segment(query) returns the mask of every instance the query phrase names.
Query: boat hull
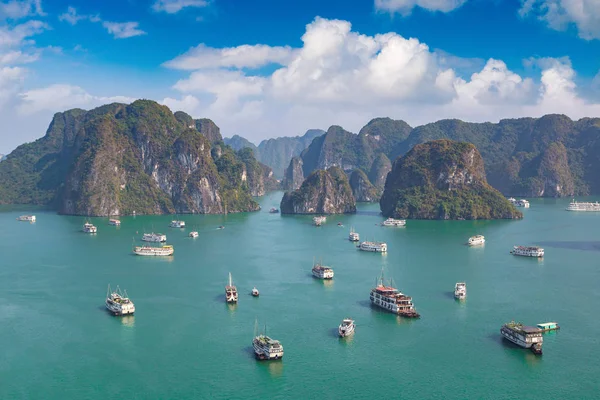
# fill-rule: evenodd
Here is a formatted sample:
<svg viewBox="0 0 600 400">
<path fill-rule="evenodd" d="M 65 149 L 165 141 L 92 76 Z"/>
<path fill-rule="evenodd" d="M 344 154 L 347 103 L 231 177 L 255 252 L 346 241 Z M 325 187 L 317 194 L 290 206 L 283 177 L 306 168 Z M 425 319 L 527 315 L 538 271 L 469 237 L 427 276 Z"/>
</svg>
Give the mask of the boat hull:
<svg viewBox="0 0 600 400">
<path fill-rule="evenodd" d="M 355 326 L 353 325 L 346 326 L 344 329 L 341 325 L 338 328 L 338 333 L 341 338 L 347 337 L 353 335 L 355 331 Z"/>
<path fill-rule="evenodd" d="M 407 318 L 420 318 L 420 314 L 413 310 L 409 311 L 399 309 L 396 305 L 377 300 L 378 299 L 371 298 L 371 304 L 376 307 L 380 308 L 388 312 Z"/>
<path fill-rule="evenodd" d="M 255 343 L 253 343 L 253 347 L 256 359 L 259 360 L 263 361 L 276 360 L 280 360 L 282 359 L 284 354 L 283 350 L 279 351 L 272 351 L 266 350 L 262 348 Z"/>
<path fill-rule="evenodd" d="M 503 327 L 500 331 L 501 335 L 504 339 L 509 341 L 518 346 L 530 350 L 536 354 L 542 354 L 542 350 L 541 343 L 537 342 L 527 342 L 514 333 L 509 329 Z"/>
<path fill-rule="evenodd" d="M 105 304 L 108 311 L 115 316 L 133 315 L 135 312 L 135 308 L 131 309 L 124 309 L 115 305 L 109 303 L 111 302 L 107 301 Z"/>
</svg>

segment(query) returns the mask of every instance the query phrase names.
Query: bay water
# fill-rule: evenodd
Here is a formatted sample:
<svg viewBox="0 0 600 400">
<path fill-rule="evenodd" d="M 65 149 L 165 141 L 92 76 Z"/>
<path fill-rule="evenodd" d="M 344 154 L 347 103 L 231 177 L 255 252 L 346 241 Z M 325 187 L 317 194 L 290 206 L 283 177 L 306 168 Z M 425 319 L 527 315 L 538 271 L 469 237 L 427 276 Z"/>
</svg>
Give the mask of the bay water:
<svg viewBox="0 0 600 400">
<path fill-rule="evenodd" d="M 268 213 L 269 207 L 278 206 L 282 192 L 274 192 L 260 198 L 261 212 L 229 215 L 184 215 L 186 229 L 168 228 L 172 216 L 123 217 L 121 227 L 109 226 L 107 218 L 89 218 L 99 228 L 96 236 L 81 233 L 84 217 L 63 216 L 36 208 L 0 207 L 0 399 L 229 399 L 278 398 L 303 399 L 374 398 L 504 399 L 525 398 L 599 398 L 600 382 L 600 214 L 567 212 L 568 199 L 534 199 L 521 221 L 408 221 L 405 228 L 382 227 L 378 204 L 361 204 L 356 215 L 329 216 L 323 227 L 313 227 L 311 216 L 289 216 Z M 369 306 L 369 293 L 382 269 L 401 291 L 412 297 L 421 319 L 408 320 Z M 499 330 L 503 323 L 514 320 L 530 325 L 548 321 L 559 322 L 561 331 L 545 334 L 542 357 L 502 340 Z M 284 345 L 285 359 L 275 362 L 257 362 L 251 348 L 256 321 Z M 131 253 L 133 242 L 140 243 L 142 232 L 164 232 L 175 249 L 173 258 L 136 257 Z M 113 317 L 103 307 L 108 283 L 126 289 L 136 306 L 135 316 Z M 347 239 L 351 226 L 365 239 L 388 242 L 388 255 L 361 252 Z M 540 245 L 546 249 L 543 261 L 508 254 L 514 245 Z M 311 277 L 314 259 L 334 268 L 335 278 L 327 283 Z M 223 291 L 230 271 L 240 294 L 238 305 L 226 305 Z M 354 336 L 339 340 L 336 327 L 346 316 L 356 320 L 357 326 Z M 455 282 L 467 282 L 467 300 L 459 302 L 452 297 Z M 485 246 L 470 248 L 464 244 L 471 235 L 485 234 Z M 37 223 L 17 222 L 15 218 L 24 213 L 36 213 Z M 261 296 L 254 299 L 249 293 L 255 285 Z M 187 237 L 191 229 L 200 232 L 197 239 Z"/>
</svg>

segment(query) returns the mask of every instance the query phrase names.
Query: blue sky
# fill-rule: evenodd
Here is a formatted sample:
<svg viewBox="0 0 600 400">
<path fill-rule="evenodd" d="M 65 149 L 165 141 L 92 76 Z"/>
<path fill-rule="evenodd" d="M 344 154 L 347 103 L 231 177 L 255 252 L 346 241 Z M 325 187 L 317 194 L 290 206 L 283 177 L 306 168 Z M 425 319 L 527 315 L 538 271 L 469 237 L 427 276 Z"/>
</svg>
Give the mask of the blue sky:
<svg viewBox="0 0 600 400">
<path fill-rule="evenodd" d="M 448 117 L 476 121 L 560 113 L 576 118 L 599 115 L 600 107 L 600 9 L 600 0 L 329 0 L 282 1 L 278 0 L 105 0 L 101 1 L 65 0 L 0 0 L 0 117 L 4 122 L 0 132 L 0 153 L 8 152 L 21 143 L 43 136 L 54 112 L 76 107 L 89 109 L 107 102 L 149 98 L 199 117 L 213 118 L 226 137 L 237 133 L 256 142 L 268 137 L 300 134 L 310 128 L 324 128 L 336 123 L 354 132 L 375 116 L 388 116 L 417 125 Z"/>
</svg>

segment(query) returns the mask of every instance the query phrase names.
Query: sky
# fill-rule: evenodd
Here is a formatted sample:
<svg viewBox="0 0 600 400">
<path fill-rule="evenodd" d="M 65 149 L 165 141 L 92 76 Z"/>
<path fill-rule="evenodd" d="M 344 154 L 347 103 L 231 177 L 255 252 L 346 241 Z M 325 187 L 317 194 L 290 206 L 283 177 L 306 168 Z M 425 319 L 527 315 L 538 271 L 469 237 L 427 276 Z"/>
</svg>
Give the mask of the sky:
<svg viewBox="0 0 600 400">
<path fill-rule="evenodd" d="M 303 134 L 307 129 L 339 125 L 355 133 L 373 117 L 387 116 L 415 126 L 451 117 L 475 122 L 559 113 L 575 118 L 600 117 L 600 0 L 137 0 L 0 0 L 0 153 L 8 153 L 21 144 L 43 137 L 54 113 L 73 108 L 91 109 L 105 103 L 151 99 L 196 117 L 214 119 L 225 137 L 239 134 L 256 143 L 265 138 Z"/>
</svg>

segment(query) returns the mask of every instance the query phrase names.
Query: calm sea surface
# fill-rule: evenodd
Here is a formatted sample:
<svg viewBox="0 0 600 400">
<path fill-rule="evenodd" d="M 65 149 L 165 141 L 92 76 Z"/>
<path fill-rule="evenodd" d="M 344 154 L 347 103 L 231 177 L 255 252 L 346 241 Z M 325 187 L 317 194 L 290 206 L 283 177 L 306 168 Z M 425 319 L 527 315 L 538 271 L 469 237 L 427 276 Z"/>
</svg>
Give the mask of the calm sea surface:
<svg viewBox="0 0 600 400">
<path fill-rule="evenodd" d="M 282 193 L 273 193 L 259 199 L 264 211 L 240 215 L 217 216 L 183 215 L 187 229 L 169 229 L 170 216 L 123 217 L 121 227 L 109 226 L 106 218 L 91 219 L 99 228 L 95 237 L 79 232 L 85 219 L 25 208 L 0 208 L 0 399 L 132 399 L 367 398 L 512 399 L 519 398 L 570 399 L 600 398 L 600 214 L 565 212 L 568 200 L 533 200 L 522 221 L 408 221 L 406 228 L 381 228 L 377 205 L 361 205 L 357 215 L 329 217 L 325 226 L 313 228 L 310 216 L 284 216 L 266 212 L 272 206 L 278 206 Z M 369 293 L 382 269 L 404 293 L 412 296 L 422 319 L 409 321 L 370 307 Z M 563 329 L 544 335 L 543 357 L 503 341 L 498 332 L 503 323 L 514 319 L 529 324 L 556 320 Z M 132 240 L 153 229 L 165 233 L 176 252 L 172 258 L 157 259 L 131 256 Z M 268 334 L 282 342 L 286 351 L 283 362 L 256 362 L 250 349 L 256 320 L 267 325 Z M 135 316 L 120 318 L 109 315 L 103 306 L 108 284 L 126 289 L 136 306 Z M 362 238 L 388 242 L 388 255 L 360 252 L 346 239 L 352 225 Z M 515 244 L 544 246 L 547 254 L 544 260 L 515 257 L 508 253 Z M 325 283 L 310 277 L 314 257 L 335 268 L 335 280 Z M 335 332 L 342 318 L 351 317 L 358 321 L 355 336 L 340 341 Z M 223 293 L 230 271 L 241 295 L 237 306 L 226 306 Z M 452 299 L 456 281 L 466 281 L 469 295 L 462 304 Z M 463 244 L 473 234 L 485 234 L 486 246 L 472 249 Z M 28 211 L 37 214 L 36 224 L 15 221 L 15 217 Z M 261 291 L 259 299 L 249 296 L 253 285 Z M 200 235 L 196 240 L 186 236 L 194 228 Z"/>
</svg>

